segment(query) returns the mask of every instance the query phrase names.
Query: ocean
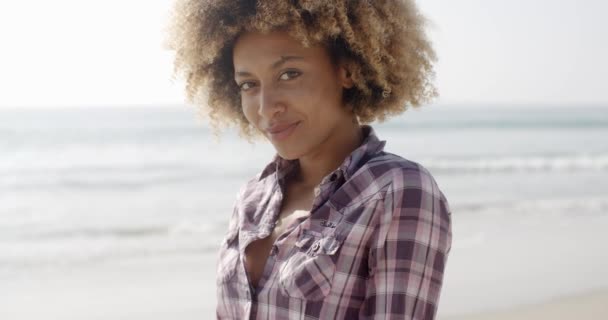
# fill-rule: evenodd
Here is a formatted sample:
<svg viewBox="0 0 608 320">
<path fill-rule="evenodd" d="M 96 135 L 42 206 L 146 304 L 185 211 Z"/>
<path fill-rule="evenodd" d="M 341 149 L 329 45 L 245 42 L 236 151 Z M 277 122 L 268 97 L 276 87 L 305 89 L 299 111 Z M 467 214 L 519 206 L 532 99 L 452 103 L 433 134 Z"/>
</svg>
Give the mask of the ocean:
<svg viewBox="0 0 608 320">
<path fill-rule="evenodd" d="M 207 124 L 198 117 L 192 106 L 145 107 L 47 108 L 0 109 L 0 283 L 12 282 L 13 288 L 37 275 L 60 276 L 92 266 L 133 261 L 174 261 L 186 257 L 204 257 L 199 262 L 212 267 L 238 188 L 271 160 L 274 151 L 268 142 L 248 143 L 229 130 L 216 140 Z M 454 106 L 432 105 L 409 110 L 399 117 L 374 126 L 380 138 L 387 141 L 385 150 L 422 164 L 432 173 L 448 200 L 453 216 L 454 241 L 446 272 L 441 311 L 454 313 L 527 302 L 558 294 L 608 285 L 608 168 L 608 108 L 594 107 Z M 0 286 L 0 299 L 13 294 Z"/>
</svg>

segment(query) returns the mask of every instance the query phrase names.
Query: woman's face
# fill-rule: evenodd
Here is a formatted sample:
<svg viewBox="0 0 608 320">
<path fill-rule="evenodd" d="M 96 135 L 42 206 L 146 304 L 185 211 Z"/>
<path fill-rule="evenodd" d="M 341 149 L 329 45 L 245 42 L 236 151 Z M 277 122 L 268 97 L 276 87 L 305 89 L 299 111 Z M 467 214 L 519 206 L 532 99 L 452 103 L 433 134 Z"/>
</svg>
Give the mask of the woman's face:
<svg viewBox="0 0 608 320">
<path fill-rule="evenodd" d="M 239 84 L 243 111 L 248 121 L 265 135 L 274 146 L 280 156 L 286 159 L 296 159 L 312 152 L 322 150 L 331 136 L 346 123 L 353 123 L 353 113 L 343 106 L 342 95 L 343 89 L 353 86 L 345 68 L 333 64 L 327 50 L 322 46 L 305 48 L 297 41 L 284 32 L 275 32 L 267 34 L 248 32 L 238 38 L 233 51 L 233 60 L 235 72 L 235 82 Z"/>
</svg>

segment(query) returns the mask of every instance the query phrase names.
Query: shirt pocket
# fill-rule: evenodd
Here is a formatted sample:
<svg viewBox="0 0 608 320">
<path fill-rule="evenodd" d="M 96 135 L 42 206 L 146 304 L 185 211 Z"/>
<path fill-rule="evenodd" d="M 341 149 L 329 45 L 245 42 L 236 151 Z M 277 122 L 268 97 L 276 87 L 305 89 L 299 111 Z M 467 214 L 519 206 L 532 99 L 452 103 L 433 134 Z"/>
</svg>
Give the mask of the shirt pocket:
<svg viewBox="0 0 608 320">
<path fill-rule="evenodd" d="M 239 232 L 237 227 L 233 230 L 230 230 L 224 238 L 220 247 L 216 275 L 217 284 L 221 284 L 227 282 L 235 275 L 238 265 L 239 258 L 238 237 Z"/>
<path fill-rule="evenodd" d="M 318 235 L 305 231 L 297 240 L 291 255 L 285 261 L 280 269 L 279 276 L 279 285 L 284 295 L 294 298 L 310 301 L 316 301 L 324 299 L 330 291 L 334 274 L 335 274 L 337 258 L 342 242 L 331 235 Z"/>
</svg>

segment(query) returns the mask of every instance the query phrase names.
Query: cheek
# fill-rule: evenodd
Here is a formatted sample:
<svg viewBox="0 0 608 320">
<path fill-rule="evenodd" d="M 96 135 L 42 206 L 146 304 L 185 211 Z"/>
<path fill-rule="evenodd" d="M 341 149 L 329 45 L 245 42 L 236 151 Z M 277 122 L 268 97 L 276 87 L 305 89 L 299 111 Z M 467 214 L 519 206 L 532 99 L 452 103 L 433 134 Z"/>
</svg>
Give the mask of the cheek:
<svg viewBox="0 0 608 320">
<path fill-rule="evenodd" d="M 311 114 L 316 114 L 322 118 L 336 110 L 340 107 L 342 90 L 329 81 L 310 81 L 301 86 L 297 93 L 292 96 L 296 102 L 304 107 Z"/>
<path fill-rule="evenodd" d="M 250 123 L 256 124 L 257 116 L 256 108 L 255 107 L 251 102 L 244 98 L 242 98 L 241 107 L 244 114 L 247 119 Z"/>
</svg>

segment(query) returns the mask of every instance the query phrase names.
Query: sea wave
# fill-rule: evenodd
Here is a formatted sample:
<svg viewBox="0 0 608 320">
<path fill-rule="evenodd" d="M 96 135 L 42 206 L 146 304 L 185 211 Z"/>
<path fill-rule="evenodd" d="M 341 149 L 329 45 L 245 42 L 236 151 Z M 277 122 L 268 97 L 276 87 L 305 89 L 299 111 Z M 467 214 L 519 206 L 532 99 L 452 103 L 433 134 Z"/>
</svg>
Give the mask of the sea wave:
<svg viewBox="0 0 608 320">
<path fill-rule="evenodd" d="M 28 230 L 21 230 L 17 233 L 13 233 L 12 241 L 43 241 L 57 239 L 66 239 L 75 238 L 79 239 L 90 238 L 108 238 L 123 239 L 136 238 L 159 237 L 188 236 L 195 235 L 213 234 L 218 235 L 220 231 L 217 226 L 186 220 L 185 220 L 166 225 L 112 225 L 101 227 L 83 226 L 77 228 L 56 226 L 44 229 Z M 8 224 L 5 228 L 10 227 Z"/>
<path fill-rule="evenodd" d="M 15 192 L 29 190 L 71 189 L 88 190 L 134 189 L 181 184 L 202 183 L 206 181 L 219 181 L 242 180 L 254 174 L 256 169 L 241 168 L 232 168 L 228 170 L 220 168 L 197 166 L 162 165 L 156 166 L 152 165 L 146 166 L 127 165 L 123 166 L 93 166 L 89 167 L 81 165 L 73 168 L 64 168 L 42 167 L 19 169 L 12 170 L 5 168 L 0 169 L 0 190 Z"/>
<path fill-rule="evenodd" d="M 9 238 L 3 231 L 0 242 L 0 267 L 9 268 L 60 266 L 93 263 L 139 257 L 178 255 L 215 254 L 225 229 L 225 224 L 187 220 L 183 220 L 164 225 L 117 225 L 104 228 L 81 227 L 73 229 L 53 230 L 38 230 L 34 233 L 19 228 L 19 234 Z M 521 200 L 490 200 L 456 201 L 450 202 L 454 221 L 454 228 L 459 230 L 455 248 L 481 246 L 492 231 L 490 227 L 510 226 L 510 228 L 521 226 L 550 228 L 562 225 L 567 226 L 574 223 L 593 223 L 594 219 L 608 219 L 608 198 L 600 197 L 582 197 L 580 198 L 556 198 Z"/>
<path fill-rule="evenodd" d="M 513 201 L 505 200 L 481 202 L 474 200 L 469 202 L 463 201 L 451 203 L 452 214 L 454 218 L 454 229 L 458 230 L 457 238 L 454 242 L 453 247 L 458 250 L 485 246 L 487 241 L 491 238 L 509 239 L 519 232 L 545 233 L 560 232 L 569 232 L 573 230 L 582 230 L 591 225 L 606 225 L 608 221 L 608 198 L 602 197 L 582 197 L 580 198 L 562 198 L 536 199 Z"/>
<path fill-rule="evenodd" d="M 418 161 L 434 172 L 449 173 L 447 174 L 470 173 L 507 172 L 514 171 L 569 171 L 598 170 L 603 171 L 608 170 L 608 153 L 603 153 L 599 154 L 584 154 L 536 156 L 484 156 L 472 158 L 423 158 Z"/>
<path fill-rule="evenodd" d="M 42 166 L 13 169 L 0 166 L 0 189 L 12 191 L 55 188 L 84 190 L 144 188 L 159 185 L 193 183 L 208 181 L 244 180 L 256 173 L 260 169 L 252 167 L 230 166 L 223 168 L 218 164 L 206 166 L 190 164 L 169 164 L 116 164 L 103 166 L 82 164 L 74 167 L 64 167 Z M 467 174 L 513 172 L 539 172 L 608 171 L 608 153 L 590 154 L 530 155 L 461 157 L 448 156 L 444 157 L 426 157 L 414 159 L 434 173 L 449 174 Z"/>
<path fill-rule="evenodd" d="M 511 219 L 516 219 L 534 216 L 540 216 L 546 218 L 552 217 L 553 218 L 565 217 L 580 218 L 584 216 L 603 216 L 608 217 L 608 197 L 603 197 L 589 196 L 591 197 L 569 198 L 562 198 L 536 199 L 512 201 L 512 200 L 479 201 L 475 200 L 468 201 L 462 200 L 450 203 L 451 211 L 457 213 L 459 217 L 463 217 L 470 216 L 474 217 L 489 216 L 505 216 Z"/>
<path fill-rule="evenodd" d="M 104 228 L 83 227 L 76 229 L 50 230 L 38 230 L 31 232 L 24 230 L 12 234 L 4 232 L 0 244 L 0 266 L 5 268 L 42 267 L 94 263 L 103 261 L 139 257 L 187 254 L 211 254 L 217 250 L 223 234 L 223 229 L 216 225 L 199 223 L 192 221 L 178 221 L 174 224 L 163 226 L 111 226 Z"/>
</svg>

